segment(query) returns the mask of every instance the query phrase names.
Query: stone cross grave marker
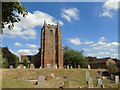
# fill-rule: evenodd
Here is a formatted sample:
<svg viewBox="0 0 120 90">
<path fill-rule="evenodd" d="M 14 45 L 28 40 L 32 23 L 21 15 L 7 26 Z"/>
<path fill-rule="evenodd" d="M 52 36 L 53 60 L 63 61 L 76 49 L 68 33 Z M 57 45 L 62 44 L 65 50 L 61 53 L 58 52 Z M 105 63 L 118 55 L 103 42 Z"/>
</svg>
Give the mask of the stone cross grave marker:
<svg viewBox="0 0 120 90">
<path fill-rule="evenodd" d="M 38 85 L 40 85 L 45 84 L 46 80 L 45 82 L 45 76 L 39 76 L 38 79 Z"/>
<path fill-rule="evenodd" d="M 115 83 L 118 84 L 119 84 L 119 76 L 117 74 L 115 77 Z"/>
<path fill-rule="evenodd" d="M 89 77 L 90 79 L 90 75 L 89 71 L 86 71 L 85 75 L 86 77 L 86 82 L 88 82 Z"/>
<path fill-rule="evenodd" d="M 10 69 L 13 69 L 13 67 L 14 66 L 10 65 Z"/>
<path fill-rule="evenodd" d="M 88 88 L 93 88 L 93 79 L 90 77 L 88 80 Z"/>
</svg>

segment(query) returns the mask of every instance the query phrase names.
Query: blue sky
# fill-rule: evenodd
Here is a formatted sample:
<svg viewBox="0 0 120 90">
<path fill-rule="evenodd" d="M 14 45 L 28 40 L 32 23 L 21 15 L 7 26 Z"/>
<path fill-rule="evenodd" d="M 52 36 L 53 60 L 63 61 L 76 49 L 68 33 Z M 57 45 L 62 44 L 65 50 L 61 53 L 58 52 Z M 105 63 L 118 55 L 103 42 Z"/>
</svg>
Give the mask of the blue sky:
<svg viewBox="0 0 120 90">
<path fill-rule="evenodd" d="M 87 56 L 107 57 L 109 56 L 114 58 L 118 58 L 118 49 L 117 49 L 119 44 L 118 41 L 118 7 L 116 7 L 116 3 L 111 4 L 110 0 L 109 0 L 105 2 L 79 2 L 73 3 L 68 2 L 64 3 L 60 2 L 53 3 L 33 2 L 22 2 L 22 5 L 25 6 L 28 12 L 28 15 L 24 18 L 20 16 L 21 20 L 21 22 L 20 23 L 16 23 L 14 28 L 10 31 L 6 28 L 4 29 L 4 33 L 2 43 L 3 46 L 8 46 L 12 52 L 16 53 L 17 54 L 30 54 L 34 55 L 39 51 L 37 50 L 40 46 L 40 31 L 42 27 L 44 20 L 48 23 L 52 24 L 56 24 L 58 21 L 62 31 L 62 46 L 63 46 L 67 45 L 76 50 L 84 50 L 84 54 Z"/>
</svg>

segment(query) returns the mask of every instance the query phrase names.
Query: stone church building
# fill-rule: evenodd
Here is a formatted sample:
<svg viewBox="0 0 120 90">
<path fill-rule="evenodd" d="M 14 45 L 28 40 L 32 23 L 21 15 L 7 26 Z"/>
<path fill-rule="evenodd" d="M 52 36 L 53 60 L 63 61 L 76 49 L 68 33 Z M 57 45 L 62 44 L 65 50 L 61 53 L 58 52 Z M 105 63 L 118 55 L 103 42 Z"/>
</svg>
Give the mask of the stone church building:
<svg viewBox="0 0 120 90">
<path fill-rule="evenodd" d="M 61 30 L 58 24 L 57 25 L 53 25 L 47 24 L 44 20 L 44 24 L 41 30 L 41 48 L 39 49 L 39 53 L 35 55 L 31 56 L 32 55 L 21 55 L 21 59 L 20 63 L 24 63 L 26 61 L 29 63 L 33 63 L 35 67 L 36 68 L 40 68 L 38 67 L 45 68 L 63 68 L 63 59 L 62 44 L 62 38 L 61 34 L 62 36 Z"/>
</svg>

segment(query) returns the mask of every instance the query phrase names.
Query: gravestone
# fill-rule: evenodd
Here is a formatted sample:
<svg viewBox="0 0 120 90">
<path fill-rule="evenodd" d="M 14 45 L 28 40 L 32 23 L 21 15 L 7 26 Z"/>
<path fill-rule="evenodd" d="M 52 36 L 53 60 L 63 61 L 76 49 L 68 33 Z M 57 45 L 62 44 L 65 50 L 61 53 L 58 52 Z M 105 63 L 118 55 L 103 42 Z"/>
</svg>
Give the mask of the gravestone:
<svg viewBox="0 0 120 90">
<path fill-rule="evenodd" d="M 91 69 L 90 65 L 88 65 L 88 69 Z"/>
<path fill-rule="evenodd" d="M 93 88 L 93 79 L 90 77 L 88 80 L 88 88 Z"/>
<path fill-rule="evenodd" d="M 38 85 L 41 85 L 46 83 L 45 78 L 44 76 L 39 76 L 38 79 Z"/>
<path fill-rule="evenodd" d="M 20 69 L 20 65 L 16 68 L 19 69 Z"/>
<path fill-rule="evenodd" d="M 14 66 L 10 65 L 10 69 L 13 69 L 13 67 Z"/>
<path fill-rule="evenodd" d="M 119 76 L 116 75 L 115 78 L 115 83 L 118 84 L 119 84 Z"/>
<path fill-rule="evenodd" d="M 47 68 L 51 68 L 51 64 L 47 64 Z"/>
<path fill-rule="evenodd" d="M 55 76 L 53 72 L 50 76 L 53 76 L 51 77 L 55 78 Z"/>
<path fill-rule="evenodd" d="M 115 78 L 114 74 L 111 74 L 111 80 L 114 80 Z"/>
<path fill-rule="evenodd" d="M 74 67 L 70 66 L 71 69 Z"/>
<path fill-rule="evenodd" d="M 69 69 L 69 65 L 67 65 L 67 69 Z"/>
<path fill-rule="evenodd" d="M 35 68 L 33 63 L 32 65 L 31 63 L 30 68 L 30 69 L 34 69 Z"/>
<path fill-rule="evenodd" d="M 26 69 L 26 66 L 24 66 L 23 69 Z"/>
<path fill-rule="evenodd" d="M 55 64 L 53 65 L 52 66 L 53 69 L 57 69 L 57 64 Z"/>
<path fill-rule="evenodd" d="M 97 84 L 100 85 L 102 85 L 102 79 L 100 78 L 97 79 Z"/>
<path fill-rule="evenodd" d="M 90 77 L 90 75 L 89 71 L 86 71 L 85 75 L 86 77 L 86 81 L 87 83 Z"/>
<path fill-rule="evenodd" d="M 79 66 L 78 64 L 78 68 L 81 68 L 80 64 Z"/>
</svg>

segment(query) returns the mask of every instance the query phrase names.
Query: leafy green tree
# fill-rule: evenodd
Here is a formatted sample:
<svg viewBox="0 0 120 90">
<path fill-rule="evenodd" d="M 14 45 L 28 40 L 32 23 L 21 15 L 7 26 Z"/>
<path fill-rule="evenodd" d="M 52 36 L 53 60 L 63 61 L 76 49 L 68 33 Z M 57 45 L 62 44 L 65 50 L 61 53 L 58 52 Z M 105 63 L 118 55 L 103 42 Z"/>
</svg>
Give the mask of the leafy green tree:
<svg viewBox="0 0 120 90">
<path fill-rule="evenodd" d="M 120 69 L 114 64 L 110 63 L 107 65 L 107 69 L 110 74 L 119 74 L 120 73 Z"/>
<path fill-rule="evenodd" d="M 20 20 L 19 15 L 22 15 L 24 18 L 27 14 L 27 12 L 25 8 L 26 7 L 24 7 L 20 4 L 21 3 L 16 0 L 16 2 L 2 2 L 2 28 L 6 27 L 4 26 L 8 24 L 8 28 L 11 29 L 14 27 L 14 23 L 17 22 L 21 21 Z"/>
<path fill-rule="evenodd" d="M 28 67 L 28 63 L 27 60 L 23 60 L 25 61 L 23 62 L 25 67 L 27 68 Z"/>
<path fill-rule="evenodd" d="M 73 68 L 78 67 L 76 66 L 81 65 L 81 67 L 87 67 L 88 64 L 88 60 L 84 57 L 82 49 L 81 51 L 74 50 L 67 46 L 66 46 L 64 47 L 63 48 L 63 53 L 64 53 L 63 57 L 64 61 L 64 65 L 65 65 L 73 66 Z"/>
<path fill-rule="evenodd" d="M 3 58 L 2 61 L 2 68 L 8 68 L 9 66 L 9 64 L 7 58 Z"/>
</svg>

